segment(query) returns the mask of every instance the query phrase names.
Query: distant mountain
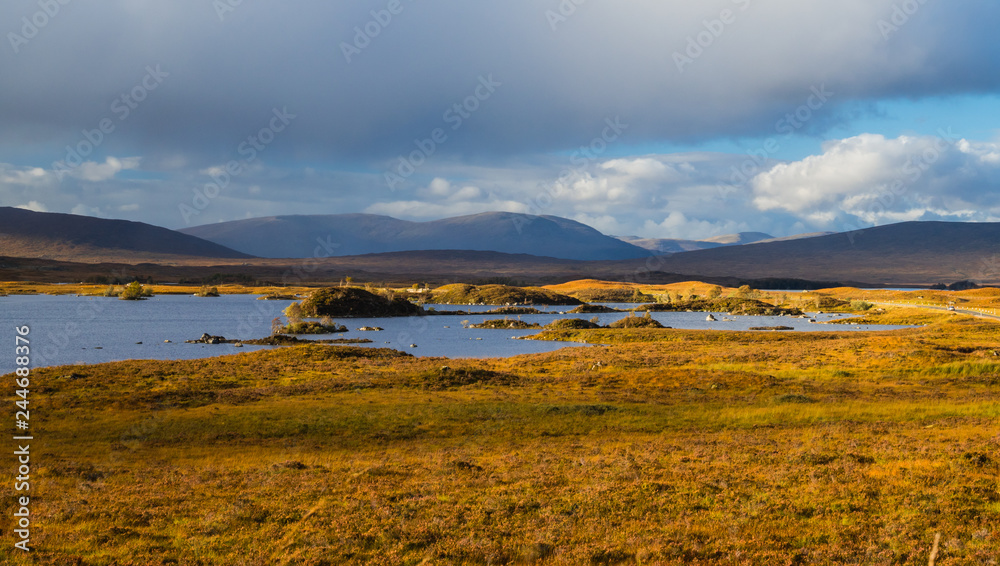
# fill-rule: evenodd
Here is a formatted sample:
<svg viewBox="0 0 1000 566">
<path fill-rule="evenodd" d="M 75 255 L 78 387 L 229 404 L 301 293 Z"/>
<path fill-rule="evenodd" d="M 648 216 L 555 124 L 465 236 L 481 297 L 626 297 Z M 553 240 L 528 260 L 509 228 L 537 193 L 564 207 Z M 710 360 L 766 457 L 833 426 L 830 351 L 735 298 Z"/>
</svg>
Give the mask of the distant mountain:
<svg viewBox="0 0 1000 566">
<path fill-rule="evenodd" d="M 724 245 L 741 245 L 758 242 L 764 240 L 773 239 L 773 236 L 759 232 L 739 232 L 741 233 L 718 236 L 704 240 L 705 242 L 716 243 Z"/>
<path fill-rule="evenodd" d="M 758 232 L 743 232 L 736 234 L 723 235 L 704 240 L 668 239 L 644 238 L 633 236 L 621 236 L 617 239 L 659 254 L 677 253 L 700 250 L 732 245 L 742 245 L 772 239 L 770 235 Z"/>
<path fill-rule="evenodd" d="M 208 241 L 167 229 L 138 222 L 103 219 L 69 214 L 36 212 L 10 207 L 0 207 L 0 255 L 5 256 L 83 262 L 119 261 L 157 261 L 193 257 L 238 259 L 250 256 Z"/>
<path fill-rule="evenodd" d="M 661 257 L 648 267 L 652 270 L 673 273 L 754 278 L 795 278 L 830 281 L 866 281 L 875 284 L 918 284 L 949 283 L 966 279 L 988 284 L 1000 284 L 1000 223 L 922 222 L 905 222 L 849 232 L 795 239 L 785 239 L 742 246 L 727 246 Z M 627 264 L 620 269 L 627 273 L 631 267 Z"/>
<path fill-rule="evenodd" d="M 785 237 L 764 239 L 751 243 L 765 243 L 803 239 L 836 234 L 836 232 L 828 232 L 819 232 L 799 234 Z"/>
<path fill-rule="evenodd" d="M 536 284 L 550 284 L 582 279 L 660 283 L 699 280 L 734 286 L 747 284 L 760 288 L 812 288 L 845 284 L 860 286 L 924 286 L 968 280 L 984 285 L 1000 285 L 1000 223 L 909 222 L 850 232 L 799 239 L 757 243 L 625 260 L 581 261 L 485 251 L 411 251 L 320 259 L 304 273 L 299 259 L 234 259 L 220 260 L 190 259 L 129 267 L 131 272 L 161 280 L 199 280 L 218 274 L 243 279 L 249 277 L 264 281 L 292 281 L 313 283 L 336 282 L 349 275 L 360 281 L 385 281 L 407 286 L 415 282 L 443 283 L 447 282 L 524 281 Z M 105 275 L 121 266 L 60 262 L 49 260 L 0 257 L 0 279 L 44 281 L 78 281 L 94 275 Z M 0 256 L 7 252 L 0 246 Z"/>
<path fill-rule="evenodd" d="M 721 244 L 703 241 L 679 239 L 670 239 L 642 238 L 635 236 L 619 236 L 618 239 L 657 254 L 668 254 L 715 248 L 725 244 Z"/>
<path fill-rule="evenodd" d="M 501 212 L 485 213 L 425 222 L 412 222 L 385 216 L 362 214 L 280 216 L 233 221 L 181 229 L 183 233 L 205 239 L 255 256 L 273 258 L 298 258 L 318 256 L 343 256 L 419 250 L 458 250 L 489 251 L 576 260 L 605 260 L 649 257 L 649 252 L 641 248 L 602 234 L 589 226 L 568 219 L 552 216 L 538 216 Z"/>
</svg>

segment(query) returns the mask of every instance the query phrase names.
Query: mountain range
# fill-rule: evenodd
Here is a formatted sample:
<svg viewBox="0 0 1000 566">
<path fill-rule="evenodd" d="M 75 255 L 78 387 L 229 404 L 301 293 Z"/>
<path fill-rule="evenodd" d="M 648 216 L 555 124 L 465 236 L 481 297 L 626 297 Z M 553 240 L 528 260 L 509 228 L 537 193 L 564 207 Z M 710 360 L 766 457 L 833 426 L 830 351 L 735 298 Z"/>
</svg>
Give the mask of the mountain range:
<svg viewBox="0 0 1000 566">
<path fill-rule="evenodd" d="M 758 232 L 743 232 L 735 234 L 725 235 L 703 240 L 670 239 L 643 238 L 635 236 L 619 236 L 618 239 L 658 254 L 671 253 L 679 253 L 726 246 L 731 245 L 742 245 L 772 239 L 773 237 L 767 234 Z"/>
<path fill-rule="evenodd" d="M 363 214 L 277 216 L 218 223 L 182 229 L 182 233 L 201 238 L 255 256 L 269 258 L 294 258 L 313 257 L 319 245 L 323 257 L 424 250 L 457 250 L 488 251 L 587 261 L 642 258 L 650 254 L 645 249 L 603 234 L 585 224 L 554 216 L 539 216 L 502 212 L 490 212 L 424 222 L 411 222 L 386 216 Z"/>
<path fill-rule="evenodd" d="M 924 221 L 913 221 L 868 228 L 861 230 L 802 238 L 784 238 L 741 246 L 729 246 L 658 257 L 648 263 L 648 269 L 676 273 L 693 273 L 705 276 L 776 277 L 815 279 L 830 281 L 865 281 L 875 284 L 916 284 L 943 283 L 971 280 L 984 284 L 1000 284 L 1000 223 L 975 223 Z"/>
<path fill-rule="evenodd" d="M 548 282 L 585 278 L 631 281 L 671 281 L 691 279 L 802 280 L 825 282 L 863 282 L 874 285 L 925 285 L 969 280 L 992 285 L 1000 284 L 1000 223 L 908 222 L 837 234 L 812 234 L 807 237 L 767 238 L 761 233 L 738 234 L 713 242 L 674 240 L 715 247 L 658 255 L 642 247 L 604 235 L 588 226 L 558 217 L 492 213 L 419 223 L 372 215 L 300 216 L 266 218 L 196 227 L 179 232 L 141 223 L 0 207 L 0 267 L 8 277 L 52 280 L 60 271 L 74 278 L 107 270 L 98 263 L 142 264 L 158 277 L 194 276 L 200 268 L 247 277 L 282 281 L 290 274 L 301 279 L 302 256 L 318 258 L 308 273 L 309 281 L 322 282 L 350 275 L 386 280 L 417 279 L 427 281 L 491 279 L 495 277 Z"/>
</svg>

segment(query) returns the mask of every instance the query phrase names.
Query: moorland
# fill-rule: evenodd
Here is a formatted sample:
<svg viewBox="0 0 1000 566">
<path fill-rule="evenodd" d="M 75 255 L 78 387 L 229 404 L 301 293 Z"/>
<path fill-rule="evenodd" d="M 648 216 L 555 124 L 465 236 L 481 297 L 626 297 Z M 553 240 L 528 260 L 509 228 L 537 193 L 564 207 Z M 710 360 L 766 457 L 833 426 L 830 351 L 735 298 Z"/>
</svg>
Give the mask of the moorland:
<svg viewBox="0 0 1000 566">
<path fill-rule="evenodd" d="M 840 288 L 808 293 L 754 293 L 754 300 L 812 311 L 822 308 L 854 314 L 845 324 L 910 324 L 913 328 L 881 332 L 732 332 L 639 328 L 542 330 L 537 339 L 585 342 L 593 346 L 504 359 L 468 360 L 417 357 L 390 350 L 308 344 L 195 361 L 131 361 L 33 370 L 34 548 L 30 559 L 6 546 L 0 553 L 5 564 L 924 564 L 939 534 L 937 564 L 994 564 L 1000 544 L 997 386 L 1000 382 L 1000 326 L 988 317 L 1000 302 L 999 290 L 897 292 Z M 657 287 L 579 280 L 547 289 L 568 296 L 593 296 L 602 290 L 677 301 L 714 294 L 714 286 L 696 282 Z M 21 284 L 3 288 L 47 293 L 52 287 Z M 13 499 L 4 498 L 0 515 L 11 518 Z M 718 291 L 723 299 L 741 293 L 728 287 Z"/>
</svg>

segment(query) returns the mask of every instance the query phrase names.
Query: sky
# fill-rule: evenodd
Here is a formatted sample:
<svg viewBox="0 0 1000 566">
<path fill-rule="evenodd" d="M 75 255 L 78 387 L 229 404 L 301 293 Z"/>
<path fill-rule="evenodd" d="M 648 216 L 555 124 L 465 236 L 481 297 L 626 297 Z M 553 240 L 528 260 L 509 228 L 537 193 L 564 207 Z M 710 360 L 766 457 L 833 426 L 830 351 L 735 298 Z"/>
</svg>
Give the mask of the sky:
<svg viewBox="0 0 1000 566">
<path fill-rule="evenodd" d="M 419 221 L 497 210 L 572 218 L 612 235 L 697 239 L 743 231 L 765 232 L 777 237 L 821 231 L 842 231 L 909 220 L 1000 221 L 1000 43 L 995 30 L 1000 4 L 981 0 L 849 0 L 369 0 L 357 2 L 233 0 L 6 0 L 0 7 L 0 206 L 133 220 L 174 228 L 270 215 L 369 213 Z"/>
</svg>

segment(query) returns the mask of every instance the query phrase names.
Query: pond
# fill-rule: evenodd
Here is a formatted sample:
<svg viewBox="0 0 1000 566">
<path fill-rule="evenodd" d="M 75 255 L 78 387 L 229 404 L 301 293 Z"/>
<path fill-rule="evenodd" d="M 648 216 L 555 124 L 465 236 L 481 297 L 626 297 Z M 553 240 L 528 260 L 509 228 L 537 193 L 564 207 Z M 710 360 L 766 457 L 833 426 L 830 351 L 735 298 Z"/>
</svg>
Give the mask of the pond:
<svg viewBox="0 0 1000 566">
<path fill-rule="evenodd" d="M 89 364 L 130 359 L 194 359 L 264 349 L 260 345 L 237 348 L 230 344 L 213 345 L 184 343 L 205 333 L 243 340 L 264 337 L 270 333 L 271 323 L 292 301 L 264 301 L 250 295 L 225 295 L 216 299 L 164 294 L 144 301 L 121 301 L 113 298 L 39 295 L 14 295 L 0 298 L 0 316 L 10 352 L 0 353 L 0 375 L 14 371 L 14 326 L 29 325 L 32 367 L 85 363 Z M 307 339 L 344 338 L 367 338 L 374 342 L 362 346 L 395 348 L 419 356 L 458 358 L 502 357 L 551 351 L 583 344 L 512 339 L 535 334 L 539 330 L 479 330 L 463 328 L 463 322 L 478 323 L 504 315 L 439 315 L 425 317 L 336 320 L 350 329 L 347 333 L 330 336 L 301 336 Z M 652 313 L 652 317 L 668 327 L 690 329 L 746 330 L 754 326 L 786 326 L 809 331 L 882 330 L 904 327 L 825 325 L 789 317 L 729 316 L 715 312 L 716 322 L 706 322 L 707 313 Z M 602 326 L 624 317 L 625 313 L 565 315 L 569 307 L 543 307 L 545 314 L 519 316 L 522 321 L 546 324 L 557 318 L 597 318 Z M 428 305 L 441 312 L 460 310 L 491 310 L 491 306 Z M 367 326 L 384 328 L 381 332 L 363 332 L 356 329 Z M 817 321 L 829 320 L 837 315 L 817 315 Z M 628 308 L 635 305 L 607 305 Z"/>
</svg>

